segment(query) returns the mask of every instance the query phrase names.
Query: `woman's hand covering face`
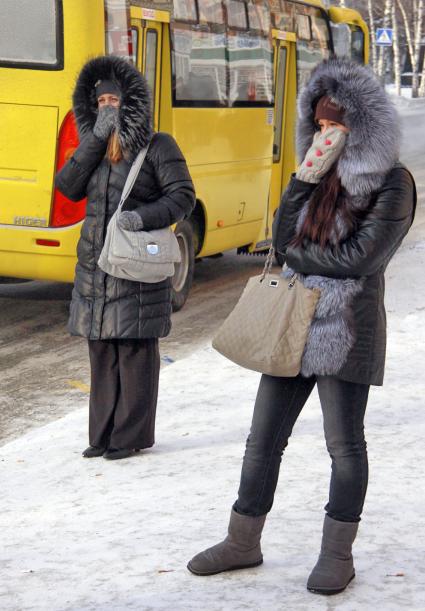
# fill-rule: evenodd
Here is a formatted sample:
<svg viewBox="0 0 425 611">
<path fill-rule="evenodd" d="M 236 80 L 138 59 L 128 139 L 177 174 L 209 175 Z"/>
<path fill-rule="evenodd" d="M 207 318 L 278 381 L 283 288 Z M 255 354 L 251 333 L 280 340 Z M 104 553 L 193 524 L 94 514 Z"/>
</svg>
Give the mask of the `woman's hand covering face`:
<svg viewBox="0 0 425 611">
<path fill-rule="evenodd" d="M 118 120 L 119 108 L 107 105 L 99 108 L 98 112 L 98 116 L 95 124 L 93 130 L 94 135 L 101 140 L 106 141 L 108 140 L 113 130 L 117 129 L 118 125 Z"/>
<path fill-rule="evenodd" d="M 329 171 L 340 155 L 345 145 L 347 134 L 335 126 L 328 129 L 323 133 L 317 132 L 314 136 L 312 145 L 308 151 L 296 174 L 297 178 L 305 182 L 315 183 L 319 183 L 322 177 Z"/>
</svg>

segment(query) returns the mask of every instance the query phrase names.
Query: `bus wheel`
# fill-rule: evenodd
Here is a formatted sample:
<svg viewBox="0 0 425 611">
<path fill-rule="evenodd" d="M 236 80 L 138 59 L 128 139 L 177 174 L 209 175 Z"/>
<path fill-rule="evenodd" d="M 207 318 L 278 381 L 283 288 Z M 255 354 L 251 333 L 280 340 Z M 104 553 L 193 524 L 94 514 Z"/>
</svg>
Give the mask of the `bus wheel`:
<svg viewBox="0 0 425 611">
<path fill-rule="evenodd" d="M 192 222 L 185 220 L 178 223 L 175 230 L 175 234 L 179 244 L 181 258 L 181 262 L 175 265 L 175 272 L 172 281 L 172 303 L 173 311 L 178 311 L 183 307 L 186 301 L 192 285 L 193 278 L 195 257 L 194 244 L 194 231 Z"/>
</svg>

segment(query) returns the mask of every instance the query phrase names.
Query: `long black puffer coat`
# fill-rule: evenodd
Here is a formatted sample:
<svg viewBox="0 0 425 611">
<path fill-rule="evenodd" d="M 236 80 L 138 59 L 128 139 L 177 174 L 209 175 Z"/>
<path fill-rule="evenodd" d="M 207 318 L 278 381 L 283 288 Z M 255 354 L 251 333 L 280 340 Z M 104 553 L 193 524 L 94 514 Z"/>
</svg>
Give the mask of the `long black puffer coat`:
<svg viewBox="0 0 425 611">
<path fill-rule="evenodd" d="M 171 283 L 169 279 L 156 284 L 139 283 L 116 278 L 104 273 L 96 264 L 103 245 L 107 224 L 117 207 L 132 161 L 140 150 L 151 140 L 146 160 L 123 209 L 136 211 L 141 216 L 145 230 L 163 228 L 189 216 L 195 203 L 194 189 L 185 160 L 174 139 L 166 133 L 152 133 L 151 122 L 150 97 L 146 82 L 137 70 L 123 59 L 116 57 L 99 57 L 87 63 L 79 76 L 73 98 L 73 105 L 81 140 L 80 146 L 56 177 L 56 185 L 63 194 L 74 201 L 88 196 L 86 215 L 77 249 L 78 258 L 68 327 L 71 334 L 93 339 L 128 338 L 153 338 L 167 336 L 171 327 Z M 105 156 L 107 145 L 93 135 L 92 130 L 97 117 L 97 105 L 94 86 L 98 78 L 118 81 L 122 94 L 119 115 L 119 137 L 127 157 L 114 165 Z"/>
<path fill-rule="evenodd" d="M 297 223 L 300 212 L 307 205 L 316 185 L 304 182 L 293 177 L 284 195 L 273 226 L 273 242 L 276 249 L 283 255 L 288 266 L 297 272 L 305 275 L 342 279 L 362 279 L 362 289 L 353 298 L 347 318 L 353 332 L 354 342 L 343 365 L 336 374 L 338 378 L 352 382 L 376 385 L 383 384 L 386 346 L 386 319 L 384 303 L 385 280 L 384 271 L 413 222 L 416 203 L 416 190 L 412 176 L 404 166 L 397 162 L 398 150 L 398 124 L 396 115 L 385 94 L 368 69 L 344 60 L 333 59 L 318 66 L 300 97 L 298 132 L 299 158 L 303 159 L 317 128 L 314 121 L 315 102 L 323 95 L 328 95 L 346 109 L 344 122 L 350 129 L 345 147 L 337 163 L 338 173 L 352 208 L 365 212 L 355 231 L 337 244 L 332 244 L 322 248 L 317 244 L 305 239 L 302 246 L 295 247 L 290 244 L 297 233 Z M 328 338 L 323 332 L 322 349 Z"/>
</svg>

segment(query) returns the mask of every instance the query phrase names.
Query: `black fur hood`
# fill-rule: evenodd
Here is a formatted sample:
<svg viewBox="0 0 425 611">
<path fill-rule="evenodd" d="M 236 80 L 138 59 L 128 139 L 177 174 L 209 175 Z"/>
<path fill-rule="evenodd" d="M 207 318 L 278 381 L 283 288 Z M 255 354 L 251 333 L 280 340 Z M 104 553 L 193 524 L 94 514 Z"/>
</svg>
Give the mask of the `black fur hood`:
<svg viewBox="0 0 425 611">
<path fill-rule="evenodd" d="M 297 153 L 301 161 L 311 144 L 314 133 L 317 129 L 314 119 L 315 104 L 322 95 L 329 95 L 336 103 L 345 108 L 345 123 L 350 129 L 344 149 L 338 161 L 338 173 L 342 184 L 351 196 L 367 196 L 381 187 L 388 172 L 399 158 L 400 127 L 397 113 L 385 92 L 369 68 L 345 59 L 333 58 L 320 63 L 313 71 L 310 80 L 301 92 L 298 104 L 299 117 L 297 127 Z"/>
<path fill-rule="evenodd" d="M 107 79 L 116 82 L 122 92 L 121 104 L 119 111 L 119 137 L 122 147 L 132 155 L 136 155 L 148 143 L 152 136 L 152 123 L 151 98 L 147 82 L 137 69 L 127 61 L 117 56 L 101 56 L 88 61 L 79 74 L 73 96 L 73 107 L 80 136 L 92 130 L 97 118 L 97 102 L 95 92 L 95 84 L 99 79 L 103 80 Z"/>
</svg>

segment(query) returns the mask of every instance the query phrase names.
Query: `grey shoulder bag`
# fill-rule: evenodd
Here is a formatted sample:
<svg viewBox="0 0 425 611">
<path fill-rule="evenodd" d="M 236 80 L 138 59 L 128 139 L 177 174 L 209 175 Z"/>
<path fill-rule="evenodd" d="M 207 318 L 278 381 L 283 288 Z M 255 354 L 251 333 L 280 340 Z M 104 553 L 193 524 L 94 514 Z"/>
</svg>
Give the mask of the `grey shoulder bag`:
<svg viewBox="0 0 425 611">
<path fill-rule="evenodd" d="M 118 218 L 124 204 L 133 187 L 147 154 L 149 144 L 137 156 L 133 163 L 126 180 L 119 204 L 108 225 L 105 241 L 97 265 L 106 273 L 115 277 L 138 282 L 154 283 L 163 281 L 174 274 L 174 264 L 180 262 L 181 258 L 179 246 L 174 233 L 170 227 L 149 231 L 128 231 L 121 228 L 118 223 Z"/>
</svg>

